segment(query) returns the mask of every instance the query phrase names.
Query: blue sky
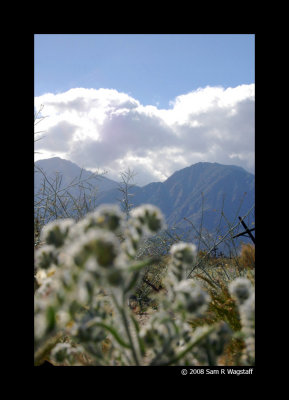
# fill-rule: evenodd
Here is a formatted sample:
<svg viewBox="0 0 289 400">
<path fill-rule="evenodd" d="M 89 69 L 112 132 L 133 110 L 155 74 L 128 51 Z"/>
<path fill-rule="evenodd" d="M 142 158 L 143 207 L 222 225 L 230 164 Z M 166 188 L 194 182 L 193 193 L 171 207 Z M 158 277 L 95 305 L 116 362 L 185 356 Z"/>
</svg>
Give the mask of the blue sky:
<svg viewBox="0 0 289 400">
<path fill-rule="evenodd" d="M 254 34 L 91 34 L 37 34 L 35 38 L 35 95 L 39 96 L 47 92 L 63 92 L 73 87 L 94 88 L 111 88 L 127 93 L 136 98 L 144 105 L 157 103 L 162 107 L 167 107 L 175 97 L 200 87 L 220 85 L 224 87 L 232 87 L 242 84 L 254 83 Z"/>
<path fill-rule="evenodd" d="M 95 171 L 107 171 L 109 178 L 117 180 L 121 171 L 131 168 L 136 174 L 136 183 L 142 185 L 155 181 L 163 181 L 175 171 L 201 161 L 241 166 L 254 174 L 255 160 L 255 34 L 35 34 L 35 93 L 34 102 L 36 111 L 44 107 L 41 115 L 46 117 L 36 127 L 45 133 L 36 133 L 35 154 L 35 160 L 57 156 L 70 160 L 81 167 Z"/>
</svg>

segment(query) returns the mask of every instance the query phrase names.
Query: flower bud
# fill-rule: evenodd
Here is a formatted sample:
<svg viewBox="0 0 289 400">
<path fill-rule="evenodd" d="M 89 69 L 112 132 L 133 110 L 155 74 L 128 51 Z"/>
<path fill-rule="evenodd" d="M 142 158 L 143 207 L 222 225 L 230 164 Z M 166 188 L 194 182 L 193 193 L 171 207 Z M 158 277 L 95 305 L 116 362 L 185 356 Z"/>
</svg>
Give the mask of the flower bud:
<svg viewBox="0 0 289 400">
<path fill-rule="evenodd" d="M 147 234 L 151 235 L 156 233 L 161 230 L 165 228 L 165 221 L 164 217 L 159 208 L 150 204 L 145 204 L 135 208 L 131 212 L 131 217 L 138 220 L 145 228 Z"/>
<path fill-rule="evenodd" d="M 232 296 L 235 297 L 239 304 L 243 304 L 250 296 L 252 292 L 252 287 L 251 283 L 248 279 L 241 277 L 239 277 L 230 283 L 229 290 Z"/>
<path fill-rule="evenodd" d="M 56 247 L 60 247 L 64 244 L 65 240 L 68 235 L 70 227 L 74 224 L 74 220 L 69 218 L 67 219 L 58 219 L 54 221 L 49 223 L 43 227 L 40 237 L 42 241 L 46 242 L 48 244 L 53 245 Z"/>
</svg>

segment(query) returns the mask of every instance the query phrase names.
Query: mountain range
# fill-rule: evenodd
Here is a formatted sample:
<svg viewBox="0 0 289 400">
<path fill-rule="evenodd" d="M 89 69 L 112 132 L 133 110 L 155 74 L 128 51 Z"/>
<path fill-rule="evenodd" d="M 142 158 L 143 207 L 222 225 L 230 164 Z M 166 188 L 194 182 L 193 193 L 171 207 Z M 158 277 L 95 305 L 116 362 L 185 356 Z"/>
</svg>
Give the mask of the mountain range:
<svg viewBox="0 0 289 400">
<path fill-rule="evenodd" d="M 134 207 L 145 203 L 155 204 L 163 211 L 168 227 L 188 228 L 190 224 L 187 220 L 191 221 L 196 227 L 201 225 L 210 232 L 218 226 L 221 214 L 223 212 L 222 225 L 227 227 L 236 220 L 238 216 L 244 216 L 255 203 L 255 176 L 238 166 L 230 165 L 223 165 L 218 163 L 200 162 L 174 172 L 165 182 L 154 182 L 141 187 L 135 185 L 130 190 L 130 200 Z M 39 171 L 39 167 L 49 177 L 53 177 L 57 172 L 62 178 L 61 184 L 63 188 L 81 174 L 81 179 L 89 179 L 93 174 L 89 171 L 83 170 L 72 162 L 56 157 L 43 160 L 39 160 L 35 164 L 36 170 L 34 183 L 35 193 L 39 190 L 44 177 Z M 121 196 L 119 189 L 119 183 L 102 176 L 97 176 L 93 181 L 97 188 L 95 205 L 118 202 Z M 78 189 L 77 185 L 71 188 L 75 195 Z"/>
</svg>

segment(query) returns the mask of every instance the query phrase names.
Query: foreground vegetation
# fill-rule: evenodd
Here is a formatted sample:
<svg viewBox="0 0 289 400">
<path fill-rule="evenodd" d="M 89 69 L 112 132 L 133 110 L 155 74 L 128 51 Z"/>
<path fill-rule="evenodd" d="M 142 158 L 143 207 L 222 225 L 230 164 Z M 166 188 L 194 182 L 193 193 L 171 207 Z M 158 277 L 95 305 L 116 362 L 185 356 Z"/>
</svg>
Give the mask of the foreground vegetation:
<svg viewBox="0 0 289 400">
<path fill-rule="evenodd" d="M 255 302 L 254 289 L 254 249 L 244 245 L 242 254 L 232 259 L 224 257 L 213 257 L 208 251 L 204 254 L 193 244 L 175 238 L 163 244 L 170 249 L 164 254 L 160 254 L 165 225 L 163 216 L 159 209 L 151 205 L 145 205 L 123 212 L 119 207 L 106 205 L 88 213 L 77 221 L 71 218 L 57 219 L 44 226 L 38 239 L 35 254 L 35 365 L 40 365 L 47 359 L 55 365 L 172 365 L 205 366 L 228 365 L 254 365 L 255 360 L 254 317 Z M 139 317 L 145 313 L 145 322 Z"/>
</svg>

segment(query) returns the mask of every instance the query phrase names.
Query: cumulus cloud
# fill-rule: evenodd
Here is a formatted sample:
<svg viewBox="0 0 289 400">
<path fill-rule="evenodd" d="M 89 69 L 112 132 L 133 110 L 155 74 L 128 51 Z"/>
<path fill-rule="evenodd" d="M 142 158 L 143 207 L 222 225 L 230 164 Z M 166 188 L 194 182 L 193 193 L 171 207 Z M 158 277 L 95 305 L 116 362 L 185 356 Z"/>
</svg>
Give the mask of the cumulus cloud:
<svg viewBox="0 0 289 400">
<path fill-rule="evenodd" d="M 45 138 L 45 149 L 58 152 L 64 152 L 69 151 L 70 147 L 70 143 L 77 128 L 78 127 L 65 120 L 61 121 L 50 127 L 49 133 Z M 58 133 L 61 132 L 61 134 Z"/>
<path fill-rule="evenodd" d="M 101 168 L 107 170 L 111 179 L 118 179 L 120 171 L 129 167 L 137 172 L 136 183 L 142 185 L 155 181 L 163 181 L 175 171 L 200 161 L 205 161 L 239 165 L 252 172 L 254 171 L 254 133 L 255 85 L 239 85 L 235 88 L 205 87 L 176 97 L 170 104 L 170 109 L 160 109 L 154 106 L 144 106 L 137 100 L 125 93 L 121 93 L 113 89 L 93 89 L 75 88 L 64 93 L 54 94 L 49 93 L 35 98 L 35 108 L 39 109 L 41 104 L 45 105 L 41 114 L 48 117 L 41 121 L 41 130 L 45 130 L 45 136 L 35 143 L 36 159 L 57 155 L 70 160 L 85 168 L 93 170 Z"/>
</svg>

